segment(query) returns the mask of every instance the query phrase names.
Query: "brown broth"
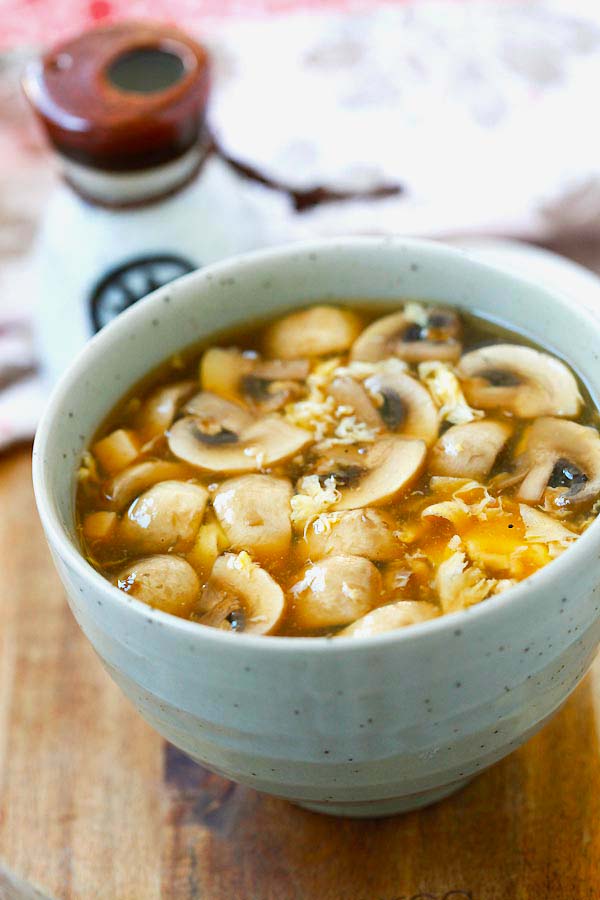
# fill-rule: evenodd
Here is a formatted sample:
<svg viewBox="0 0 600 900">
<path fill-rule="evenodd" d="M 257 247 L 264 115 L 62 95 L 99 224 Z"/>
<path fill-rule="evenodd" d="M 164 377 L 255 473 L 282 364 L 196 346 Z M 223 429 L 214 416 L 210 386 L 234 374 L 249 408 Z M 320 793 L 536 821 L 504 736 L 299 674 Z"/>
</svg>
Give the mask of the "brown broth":
<svg viewBox="0 0 600 900">
<path fill-rule="evenodd" d="M 486 411 L 486 418 L 509 423 L 513 433 L 497 456 L 488 475 L 478 480 L 479 486 L 444 483 L 430 473 L 431 453 L 423 471 L 388 502 L 376 506 L 377 515 L 382 513 L 396 543 L 383 559 L 372 559 L 369 565 L 356 564 L 362 592 L 366 578 L 373 580 L 369 609 L 410 600 L 443 613 L 481 601 L 532 574 L 569 544 L 527 540 L 527 530 L 516 495 L 520 484 L 497 487 L 499 475 L 511 472 L 532 419 L 521 419 L 499 409 Z M 306 593 L 296 587 L 303 582 L 305 567 L 322 566 L 321 551 L 312 559 L 307 544 L 312 538 L 318 546 L 317 529 L 322 526 L 328 534 L 340 525 L 327 505 L 318 513 L 294 524 L 291 544 L 284 553 L 261 560 L 262 567 L 283 589 L 286 599 L 285 611 L 271 634 L 299 636 L 334 635 L 350 624 L 351 620 L 316 625 L 306 611 Z M 234 348 L 258 354 L 269 319 L 219 333 L 165 362 L 131 390 L 101 425 L 91 445 L 120 429 L 135 431 L 145 410 L 144 403 L 152 389 L 198 378 L 198 364 L 204 352 L 212 347 Z M 93 459 L 93 450 L 81 470 L 76 501 L 77 519 L 84 556 L 108 579 L 143 555 L 120 538 L 129 505 L 108 519 L 110 535 L 92 538 L 85 524 L 92 513 L 115 511 L 115 503 L 108 495 L 111 476 Z M 489 345 L 508 342 L 546 352 L 527 337 L 471 312 L 458 311 L 462 322 L 462 354 Z M 264 467 L 267 474 L 288 479 L 297 490 L 300 478 L 315 474 L 315 450 L 309 446 L 290 460 Z M 593 520 L 592 503 L 559 509 L 532 505 L 578 536 Z M 189 466 L 179 479 L 207 488 L 210 498 L 201 524 L 213 526 L 218 521 L 212 503 L 216 485 L 237 475 L 217 474 Z M 210 563 L 215 557 L 190 541 L 183 547 L 165 547 L 153 552 L 174 553 L 190 562 L 204 591 L 211 575 Z M 440 566 L 462 553 L 468 575 L 457 599 L 450 601 L 441 587 Z M 163 434 L 142 448 L 131 464 L 149 460 L 178 461 Z M 349 308 L 360 317 L 363 329 L 380 317 L 402 308 L 402 300 L 393 311 L 386 305 L 356 303 Z M 575 422 L 598 428 L 598 411 L 585 385 L 576 378 L 583 403 Z M 157 601 L 151 604 L 199 622 L 207 613 L 200 603 L 189 603 L 180 609 Z M 455 522 L 441 515 L 422 515 L 424 510 L 441 503 L 451 504 Z M 373 438 L 351 445 L 350 453 L 367 452 L 373 443 Z M 286 415 L 298 398 L 290 397 L 288 405 L 274 414 Z M 330 456 L 341 452 L 342 445 L 324 451 Z M 241 553 L 222 544 L 219 553 Z M 347 353 L 333 353 L 334 357 L 346 363 Z M 450 422 L 441 422 L 439 436 L 450 427 Z M 411 363 L 408 373 L 417 379 L 417 367 Z M 222 522 L 215 527 L 225 542 Z M 344 491 L 340 473 L 335 487 Z M 322 363 L 326 356 L 311 362 Z"/>
</svg>

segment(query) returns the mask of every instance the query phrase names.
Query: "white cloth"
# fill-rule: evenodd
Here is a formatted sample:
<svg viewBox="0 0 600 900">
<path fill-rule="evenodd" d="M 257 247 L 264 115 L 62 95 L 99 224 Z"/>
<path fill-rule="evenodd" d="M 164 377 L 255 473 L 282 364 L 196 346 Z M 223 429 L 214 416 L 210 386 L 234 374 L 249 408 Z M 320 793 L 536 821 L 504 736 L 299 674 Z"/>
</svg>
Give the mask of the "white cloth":
<svg viewBox="0 0 600 900">
<path fill-rule="evenodd" d="M 215 70 L 210 112 L 211 129 L 227 152 L 270 177 L 300 189 L 319 187 L 356 192 L 395 182 L 403 186 L 403 194 L 385 199 L 327 203 L 298 214 L 288 202 L 281 229 L 296 237 L 358 233 L 399 233 L 435 236 L 490 234 L 540 239 L 573 233 L 600 236 L 600 130 L 596 126 L 597 87 L 600 82 L 600 6 L 584 0 L 413 0 L 397 6 L 369 6 L 368 11 L 299 13 L 250 20 L 207 23 L 200 36 L 211 47 Z M 32 435 L 45 395 L 35 378 L 25 374 L 36 358 L 31 339 L 31 302 L 34 295 L 28 259 L 23 257 L 0 274 L 0 385 L 11 383 L 0 392 L 0 447 Z M 18 294 L 19 321 L 7 307 L 15 308 Z"/>
<path fill-rule="evenodd" d="M 499 233 L 540 239 L 568 230 L 600 232 L 600 133 L 595 116 L 600 70 L 600 5 L 576 0 L 505 0 L 449 3 L 445 0 L 416 0 L 402 4 L 377 6 L 364 13 L 297 13 L 264 21 L 227 22 L 209 36 L 217 64 L 211 115 L 212 126 L 225 148 L 276 179 L 302 187 L 322 186 L 357 190 L 390 182 L 404 185 L 404 195 L 376 202 L 326 204 L 300 216 L 310 234 L 390 231 L 419 235 L 442 235 L 450 233 Z"/>
</svg>

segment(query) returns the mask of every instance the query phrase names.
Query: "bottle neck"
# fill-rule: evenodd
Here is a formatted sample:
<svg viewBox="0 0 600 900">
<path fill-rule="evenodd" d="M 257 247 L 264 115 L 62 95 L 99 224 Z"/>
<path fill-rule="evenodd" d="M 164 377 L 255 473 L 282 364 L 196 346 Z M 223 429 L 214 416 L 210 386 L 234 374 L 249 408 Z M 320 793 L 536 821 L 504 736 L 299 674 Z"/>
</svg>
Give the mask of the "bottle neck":
<svg viewBox="0 0 600 900">
<path fill-rule="evenodd" d="M 110 172 L 83 165 L 64 156 L 60 157 L 61 164 L 65 180 L 77 193 L 90 202 L 103 206 L 122 208 L 154 202 L 177 191 L 189 183 L 196 175 L 210 150 L 209 142 L 206 140 L 195 145 L 174 161 L 152 168 L 128 172 Z"/>
</svg>

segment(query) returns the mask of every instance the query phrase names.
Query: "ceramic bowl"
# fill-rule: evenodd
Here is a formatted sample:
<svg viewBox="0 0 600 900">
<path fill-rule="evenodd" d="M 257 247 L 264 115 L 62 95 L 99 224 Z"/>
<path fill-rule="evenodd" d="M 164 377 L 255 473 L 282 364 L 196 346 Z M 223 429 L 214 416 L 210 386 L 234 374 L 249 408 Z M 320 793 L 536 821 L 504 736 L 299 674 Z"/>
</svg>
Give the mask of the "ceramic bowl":
<svg viewBox="0 0 600 900">
<path fill-rule="evenodd" d="M 512 325 L 573 365 L 596 397 L 600 396 L 600 316 L 551 291 L 476 262 L 457 250 L 426 242 L 369 238 L 324 241 L 239 257 L 199 271 L 161 289 L 120 316 L 89 343 L 68 370 L 47 405 L 34 447 L 34 483 L 41 520 L 73 613 L 112 677 L 152 727 L 196 760 L 225 777 L 322 812 L 353 816 L 385 815 L 418 807 L 441 799 L 524 742 L 556 711 L 586 672 L 600 638 L 600 522 L 595 523 L 564 555 L 508 592 L 469 609 L 393 633 L 363 639 L 287 638 L 227 634 L 155 611 L 113 587 L 81 557 L 73 520 L 75 473 L 82 453 L 103 417 L 133 384 L 172 353 L 225 327 L 278 313 L 294 306 L 323 300 L 341 304 L 372 297 L 394 309 L 401 298 L 421 298 L 474 310 Z"/>
</svg>

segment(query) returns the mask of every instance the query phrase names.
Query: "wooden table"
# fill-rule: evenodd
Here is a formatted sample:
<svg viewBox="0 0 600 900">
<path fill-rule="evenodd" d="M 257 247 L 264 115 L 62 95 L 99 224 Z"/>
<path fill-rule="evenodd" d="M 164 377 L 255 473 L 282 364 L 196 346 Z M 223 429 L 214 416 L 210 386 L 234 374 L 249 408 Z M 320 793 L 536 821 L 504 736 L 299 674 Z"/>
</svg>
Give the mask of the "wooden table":
<svg viewBox="0 0 600 900">
<path fill-rule="evenodd" d="M 523 748 L 481 776 L 458 795 L 430 809 L 387 820 L 357 822 L 323 817 L 231 784 L 201 769 L 165 742 L 146 725 L 107 676 L 71 616 L 38 524 L 30 481 L 30 451 L 27 447 L 0 459 L 0 569 L 4 585 L 0 598 L 0 900 L 40 897 L 115 900 L 188 900 L 442 900 L 599 900 L 600 891 L 600 660 L 555 719 Z"/>
</svg>

